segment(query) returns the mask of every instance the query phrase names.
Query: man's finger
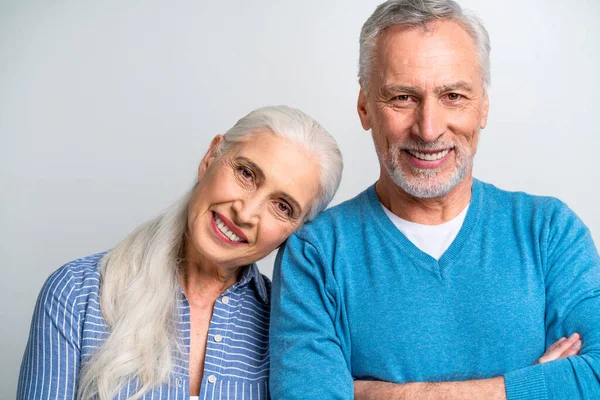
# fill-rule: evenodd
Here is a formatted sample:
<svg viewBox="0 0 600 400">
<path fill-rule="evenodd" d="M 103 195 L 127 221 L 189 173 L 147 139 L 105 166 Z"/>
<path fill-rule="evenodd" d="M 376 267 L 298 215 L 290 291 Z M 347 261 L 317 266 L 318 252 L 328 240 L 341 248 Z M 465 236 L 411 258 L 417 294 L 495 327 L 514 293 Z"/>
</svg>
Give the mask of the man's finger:
<svg viewBox="0 0 600 400">
<path fill-rule="evenodd" d="M 582 342 L 583 341 L 579 340 L 576 342 L 569 348 L 564 352 L 563 352 L 559 358 L 564 358 L 572 356 L 578 355 L 580 350 L 582 346 Z"/>
<path fill-rule="evenodd" d="M 555 360 L 561 358 L 565 352 L 569 352 L 572 346 L 574 346 L 579 340 L 579 334 L 575 333 L 566 339 L 562 338 L 558 340 L 552 345 L 548 349 L 541 358 L 536 362 L 539 364 Z M 574 349 L 578 352 L 578 348 Z"/>
<path fill-rule="evenodd" d="M 549 351 L 551 351 L 557 348 L 559 344 L 566 340 L 567 338 L 563 336 L 555 342 L 547 349 L 545 353 L 546 353 Z"/>
</svg>

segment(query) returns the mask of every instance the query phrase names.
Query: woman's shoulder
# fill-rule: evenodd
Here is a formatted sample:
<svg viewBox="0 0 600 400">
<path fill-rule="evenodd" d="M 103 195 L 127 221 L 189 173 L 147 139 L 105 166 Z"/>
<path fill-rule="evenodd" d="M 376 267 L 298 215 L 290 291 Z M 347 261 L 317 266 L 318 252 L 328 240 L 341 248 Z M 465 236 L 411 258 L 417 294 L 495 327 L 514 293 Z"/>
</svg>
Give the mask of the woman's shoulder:
<svg viewBox="0 0 600 400">
<path fill-rule="evenodd" d="M 51 297 L 58 300 L 69 301 L 81 296 L 98 293 L 100 282 L 100 274 L 99 265 L 101 260 L 105 253 L 98 253 L 71 261 L 65 264 L 53 272 L 46 280 L 43 286 L 40 294 L 40 298 L 46 298 Z"/>
<path fill-rule="evenodd" d="M 49 278 L 55 277 L 70 280 L 73 284 L 77 284 L 89 279 L 99 278 L 100 274 L 100 270 L 99 266 L 101 260 L 106 253 L 104 252 L 79 258 L 65 264 L 51 274 Z"/>
</svg>

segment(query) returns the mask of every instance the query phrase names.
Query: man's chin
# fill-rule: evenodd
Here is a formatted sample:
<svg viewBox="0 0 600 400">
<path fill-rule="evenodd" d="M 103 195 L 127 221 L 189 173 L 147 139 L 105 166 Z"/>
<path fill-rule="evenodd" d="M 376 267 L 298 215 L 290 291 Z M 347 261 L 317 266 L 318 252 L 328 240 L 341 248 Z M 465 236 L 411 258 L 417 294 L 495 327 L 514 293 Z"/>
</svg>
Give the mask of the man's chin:
<svg viewBox="0 0 600 400">
<path fill-rule="evenodd" d="M 440 176 L 440 171 L 434 174 L 434 170 L 426 170 L 424 174 L 420 174 L 416 176 L 392 176 L 392 179 L 396 185 L 408 194 L 416 198 L 429 199 L 443 197 L 452 191 L 462 180 L 457 174 L 449 177 L 444 177 Z"/>
</svg>

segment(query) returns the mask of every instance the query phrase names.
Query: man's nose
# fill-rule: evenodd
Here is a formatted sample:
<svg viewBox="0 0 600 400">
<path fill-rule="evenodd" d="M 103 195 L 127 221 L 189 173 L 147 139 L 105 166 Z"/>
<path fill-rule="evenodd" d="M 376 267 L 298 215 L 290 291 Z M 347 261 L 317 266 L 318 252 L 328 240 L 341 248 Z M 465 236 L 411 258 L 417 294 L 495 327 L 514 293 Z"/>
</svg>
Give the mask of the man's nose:
<svg viewBox="0 0 600 400">
<path fill-rule="evenodd" d="M 438 138 L 444 134 L 447 128 L 447 118 L 446 111 L 442 105 L 440 105 L 437 99 L 428 99 L 430 98 L 424 100 L 416 110 L 415 120 L 412 127 L 412 134 L 419 136 L 424 142 L 435 142 Z"/>
<path fill-rule="evenodd" d="M 234 201 L 232 207 L 234 212 L 233 215 L 233 219 L 235 223 L 241 226 L 253 226 L 258 222 L 262 208 L 262 200 L 257 196 L 248 195 L 247 197 L 238 199 Z"/>
</svg>

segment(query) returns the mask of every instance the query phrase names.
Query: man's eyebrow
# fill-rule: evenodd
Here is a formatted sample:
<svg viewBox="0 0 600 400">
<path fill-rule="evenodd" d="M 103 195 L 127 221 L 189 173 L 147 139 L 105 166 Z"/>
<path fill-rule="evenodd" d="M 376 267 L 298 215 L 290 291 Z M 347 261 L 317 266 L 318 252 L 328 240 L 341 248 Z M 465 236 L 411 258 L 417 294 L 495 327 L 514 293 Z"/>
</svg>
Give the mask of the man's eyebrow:
<svg viewBox="0 0 600 400">
<path fill-rule="evenodd" d="M 391 95 L 399 93 L 410 95 L 418 95 L 422 94 L 422 90 L 415 86 L 397 85 L 386 85 L 381 88 L 381 93 L 387 95 Z"/>
<path fill-rule="evenodd" d="M 407 85 L 389 85 L 381 87 L 381 92 L 385 95 L 393 95 L 399 93 L 417 96 L 422 95 L 423 91 L 419 87 Z M 469 93 L 473 92 L 472 86 L 465 81 L 457 81 L 457 82 L 445 85 L 438 87 L 436 87 L 434 91 L 437 96 L 443 93 L 461 90 Z"/>
<path fill-rule="evenodd" d="M 470 93 L 473 91 L 472 86 L 468 83 L 464 81 L 459 81 L 451 84 L 445 85 L 435 88 L 435 93 L 438 95 L 443 93 L 450 92 L 458 90 L 461 90 Z"/>
</svg>

